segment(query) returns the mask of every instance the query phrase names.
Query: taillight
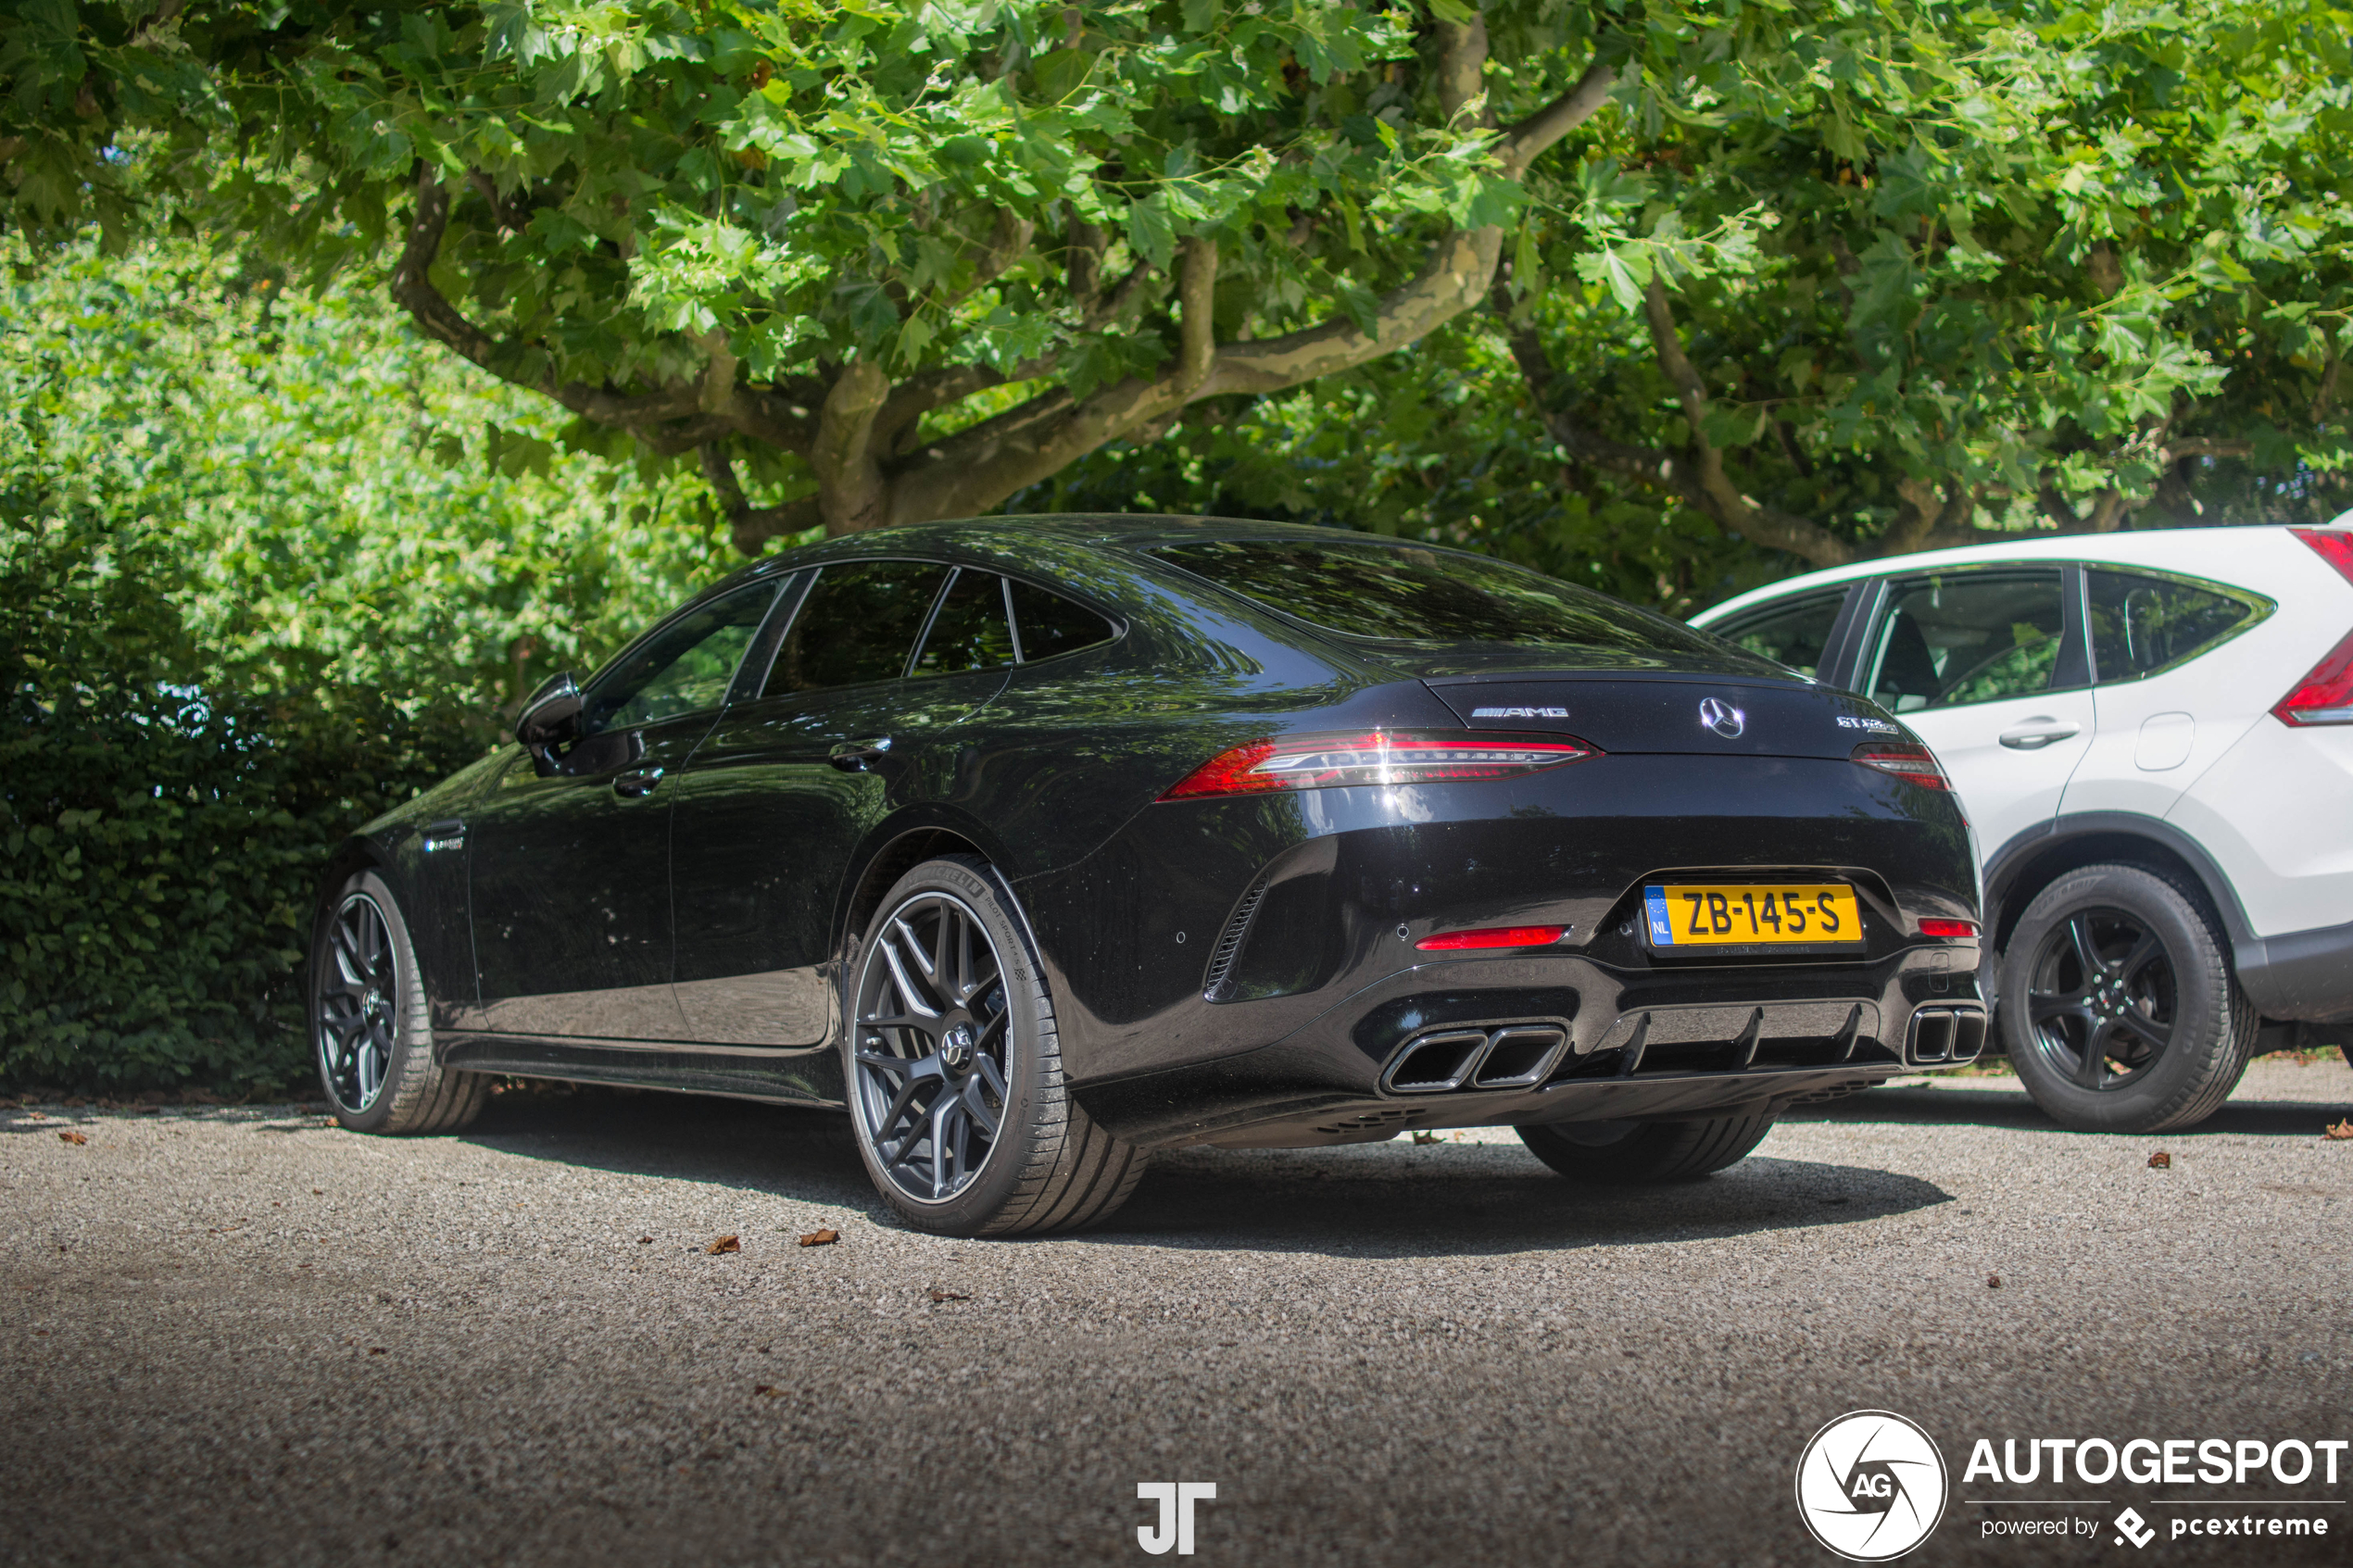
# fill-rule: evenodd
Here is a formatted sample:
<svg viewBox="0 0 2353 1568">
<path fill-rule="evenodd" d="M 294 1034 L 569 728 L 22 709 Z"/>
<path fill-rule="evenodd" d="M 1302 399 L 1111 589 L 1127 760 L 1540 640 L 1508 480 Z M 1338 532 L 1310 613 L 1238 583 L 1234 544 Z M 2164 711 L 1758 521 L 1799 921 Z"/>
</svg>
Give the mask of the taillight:
<svg viewBox="0 0 2353 1568">
<path fill-rule="evenodd" d="M 2353 633 L 2349 633 L 2271 711 L 2284 722 L 2296 727 L 2353 723 Z M 2331 564 L 2349 583 L 2353 583 L 2353 533 L 2296 529 L 2290 531 Z"/>
<path fill-rule="evenodd" d="M 1874 741 L 1856 746 L 1850 755 L 1853 761 L 1924 787 L 1949 791 L 1951 784 L 1931 752 L 1921 745 Z"/>
<path fill-rule="evenodd" d="M 1979 935 L 1979 927 L 1975 922 L 1962 920 L 1923 919 L 1919 923 L 1919 934 L 1924 936 L 1940 938 L 1975 940 Z"/>
<path fill-rule="evenodd" d="M 1484 928 L 1446 933 L 1424 938 L 1416 944 L 1417 949 L 1428 951 L 1448 951 L 1545 946 L 1556 943 L 1567 929 L 1560 925 L 1539 925 Z"/>
<path fill-rule="evenodd" d="M 1163 794 L 1163 800 L 1350 785 L 1388 785 L 1510 778 L 1600 756 L 1597 747 L 1570 736 L 1461 732 L 1378 732 L 1365 734 L 1302 734 L 1253 741 L 1214 756 Z"/>
</svg>

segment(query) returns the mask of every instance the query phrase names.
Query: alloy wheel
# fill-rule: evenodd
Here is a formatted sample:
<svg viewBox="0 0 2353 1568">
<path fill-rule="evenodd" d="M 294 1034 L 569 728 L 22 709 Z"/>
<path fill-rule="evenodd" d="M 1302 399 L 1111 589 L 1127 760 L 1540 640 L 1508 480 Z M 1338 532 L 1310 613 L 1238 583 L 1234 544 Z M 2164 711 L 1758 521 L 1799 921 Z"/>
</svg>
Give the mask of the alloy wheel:
<svg viewBox="0 0 2353 1568">
<path fill-rule="evenodd" d="M 395 1045 L 400 988 L 392 935 L 384 912 L 371 897 L 360 892 L 345 899 L 328 933 L 325 972 L 320 976 L 315 1005 L 315 1037 L 323 1077 L 338 1103 L 348 1112 L 363 1113 L 374 1104 L 387 1078 Z"/>
<path fill-rule="evenodd" d="M 883 922 L 862 962 L 857 997 L 851 1098 L 860 1130 L 878 1166 L 900 1193 L 919 1203 L 946 1202 L 972 1182 L 995 1148 L 1005 1112 L 1012 1065 L 1008 999 L 997 948 L 973 909 L 952 896 L 926 891 L 909 899 Z"/>
<path fill-rule="evenodd" d="M 2172 1042 L 2178 1015 L 2176 975 L 2171 953 L 2147 923 L 2123 909 L 2092 908 L 2073 912 L 2045 936 L 2028 970 L 2024 998 L 2031 1042 L 2051 1067 L 2081 1089 L 2113 1091 L 2138 1080 L 2154 1067 Z"/>
</svg>

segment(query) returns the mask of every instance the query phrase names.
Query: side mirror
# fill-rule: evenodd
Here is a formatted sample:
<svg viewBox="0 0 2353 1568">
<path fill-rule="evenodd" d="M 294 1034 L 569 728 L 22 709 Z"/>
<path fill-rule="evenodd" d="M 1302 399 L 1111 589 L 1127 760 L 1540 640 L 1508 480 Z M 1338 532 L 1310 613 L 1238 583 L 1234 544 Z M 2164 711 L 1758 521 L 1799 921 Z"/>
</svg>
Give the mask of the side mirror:
<svg viewBox="0 0 2353 1568">
<path fill-rule="evenodd" d="M 567 671 L 552 676 L 532 694 L 524 706 L 515 726 L 515 736 L 543 765 L 548 761 L 548 748 L 574 734 L 585 699 L 573 674 Z"/>
</svg>

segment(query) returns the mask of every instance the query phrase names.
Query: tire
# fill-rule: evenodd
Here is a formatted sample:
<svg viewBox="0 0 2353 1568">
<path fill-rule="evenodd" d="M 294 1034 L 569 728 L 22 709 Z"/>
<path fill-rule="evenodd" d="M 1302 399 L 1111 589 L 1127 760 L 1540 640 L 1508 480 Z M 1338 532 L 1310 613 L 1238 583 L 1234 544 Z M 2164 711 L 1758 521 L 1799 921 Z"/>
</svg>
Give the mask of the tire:
<svg viewBox="0 0 2353 1568">
<path fill-rule="evenodd" d="M 1051 990 L 1010 892 L 992 867 L 976 857 L 952 855 L 916 865 L 889 890 L 856 947 L 844 997 L 844 1072 L 855 1143 L 878 1192 L 902 1219 L 919 1229 L 957 1236 L 1002 1236 L 1075 1230 L 1099 1223 L 1124 1204 L 1144 1174 L 1148 1155 L 1096 1126 L 1067 1092 Z"/>
<path fill-rule="evenodd" d="M 1528 1148 L 1554 1171 L 1574 1180 L 1609 1185 L 1645 1185 L 1692 1181 L 1725 1169 L 1747 1156 L 1773 1127 L 1773 1115 L 1754 1113 L 1716 1118 L 1666 1121 L 1604 1121 L 1523 1125 L 1515 1129 Z"/>
<path fill-rule="evenodd" d="M 2033 1100 L 2056 1122 L 2080 1131 L 2144 1134 L 2188 1128 L 2211 1115 L 2235 1087 L 2254 1052 L 2259 1018 L 2234 980 L 2221 932 L 2202 896 L 2167 877 L 2131 864 L 2097 864 L 2065 874 L 2037 895 L 2021 917 L 2006 948 L 2000 1025 L 2008 1060 Z"/>
<path fill-rule="evenodd" d="M 484 1075 L 443 1068 L 434 1060 L 429 1004 L 403 913 L 389 888 L 372 871 L 360 871 L 345 881 L 327 902 L 313 935 L 308 986 L 308 1022 L 314 1062 L 336 1120 L 349 1131 L 393 1135 L 443 1134 L 468 1125 L 481 1110 L 490 1081 Z"/>
</svg>

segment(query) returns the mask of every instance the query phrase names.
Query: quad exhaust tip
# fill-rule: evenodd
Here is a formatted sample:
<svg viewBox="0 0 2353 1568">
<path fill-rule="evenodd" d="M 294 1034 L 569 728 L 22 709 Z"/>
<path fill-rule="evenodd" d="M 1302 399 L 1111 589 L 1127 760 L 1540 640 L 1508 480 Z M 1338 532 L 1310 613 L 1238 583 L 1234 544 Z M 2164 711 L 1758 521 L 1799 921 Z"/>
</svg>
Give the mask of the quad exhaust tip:
<svg viewBox="0 0 2353 1568">
<path fill-rule="evenodd" d="M 1436 1094 L 1466 1086 L 1479 1091 L 1532 1087 L 1547 1078 L 1567 1047 L 1567 1032 L 1554 1025 L 1515 1024 L 1486 1029 L 1470 1028 L 1436 1031 L 1416 1037 L 1398 1052 L 1383 1076 L 1383 1089 L 1396 1094 Z"/>
<path fill-rule="evenodd" d="M 1938 1007 L 1917 1009 L 1911 1019 L 1906 1056 L 1910 1063 L 1921 1065 L 1957 1065 L 1975 1060 L 1985 1048 L 1988 1017 L 1982 1009 L 1972 1007 Z"/>
</svg>

